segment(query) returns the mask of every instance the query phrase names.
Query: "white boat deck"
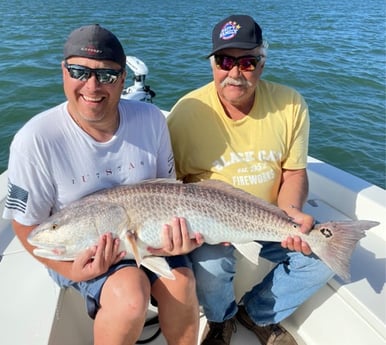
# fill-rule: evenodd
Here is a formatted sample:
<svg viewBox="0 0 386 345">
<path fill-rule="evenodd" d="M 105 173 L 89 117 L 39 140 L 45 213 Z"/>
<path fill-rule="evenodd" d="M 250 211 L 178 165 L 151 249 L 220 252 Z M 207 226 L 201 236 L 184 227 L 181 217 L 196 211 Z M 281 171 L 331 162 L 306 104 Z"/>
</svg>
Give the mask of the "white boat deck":
<svg viewBox="0 0 386 345">
<path fill-rule="evenodd" d="M 352 257 L 352 282 L 344 285 L 337 279 L 333 279 L 312 298 L 299 308 L 289 319 L 284 322 L 284 326 L 296 337 L 300 345 L 386 345 L 386 234 L 385 230 L 386 218 L 386 191 L 363 181 L 316 160 L 310 159 L 309 170 L 311 185 L 311 193 L 306 210 L 319 221 L 350 219 L 368 219 L 381 221 L 381 225 L 368 231 L 367 237 L 361 240 Z M 50 278 L 44 267 L 25 252 L 19 242 L 14 236 L 9 222 L 0 219 L 0 254 L 4 253 L 0 266 L 0 344 L 5 345 L 83 345 L 92 344 L 92 322 L 86 314 L 83 301 L 74 290 L 60 290 Z M 259 269 L 241 257 L 238 262 L 239 267 L 235 283 L 235 287 L 239 297 L 252 284 L 262 278 L 262 272 L 269 269 L 270 264 L 263 260 Z M 237 331 L 232 340 L 232 345 L 254 344 L 258 343 L 254 335 L 238 325 Z M 0 176 L 0 213 L 3 209 L 6 190 L 6 172 Z M 166 343 L 162 335 L 150 344 L 156 345 Z M 204 328 L 206 319 L 202 317 L 200 334 Z M 152 334 L 154 328 L 144 331 Z M 151 308 L 149 315 L 155 312 Z"/>
</svg>

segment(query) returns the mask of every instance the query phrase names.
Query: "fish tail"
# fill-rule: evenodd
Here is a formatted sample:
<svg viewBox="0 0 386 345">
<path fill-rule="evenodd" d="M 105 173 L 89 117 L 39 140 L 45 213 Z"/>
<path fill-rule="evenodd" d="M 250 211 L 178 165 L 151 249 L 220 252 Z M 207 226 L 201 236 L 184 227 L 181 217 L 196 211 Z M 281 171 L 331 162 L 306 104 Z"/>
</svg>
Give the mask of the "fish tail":
<svg viewBox="0 0 386 345">
<path fill-rule="evenodd" d="M 365 231 L 375 226 L 379 225 L 379 222 L 363 220 L 358 221 L 353 221 L 331 222 L 316 225 L 313 230 L 319 231 L 320 235 L 326 239 L 323 246 L 313 249 L 314 253 L 325 263 L 339 276 L 346 282 L 349 282 L 351 278 L 350 271 L 350 259 L 358 241 L 365 236 Z"/>
</svg>

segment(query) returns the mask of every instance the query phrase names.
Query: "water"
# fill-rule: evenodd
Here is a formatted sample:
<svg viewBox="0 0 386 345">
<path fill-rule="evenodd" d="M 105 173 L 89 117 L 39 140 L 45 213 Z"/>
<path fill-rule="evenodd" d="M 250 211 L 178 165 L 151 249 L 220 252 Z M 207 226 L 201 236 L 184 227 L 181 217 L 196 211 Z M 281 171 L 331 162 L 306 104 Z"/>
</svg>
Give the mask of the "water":
<svg viewBox="0 0 386 345">
<path fill-rule="evenodd" d="M 264 78 L 292 86 L 302 93 L 309 105 L 311 118 L 310 154 L 364 179 L 385 188 L 385 140 L 386 124 L 385 103 L 386 99 L 385 22 L 385 0 L 348 0 L 339 2 L 306 0 L 222 1 L 195 0 L 190 2 L 170 0 L 110 1 L 95 0 L 91 3 L 86 1 L 0 0 L 0 9 L 2 16 L 0 35 L 0 173 L 7 167 L 9 145 L 14 134 L 31 116 L 64 100 L 61 82 L 60 64 L 64 42 L 70 31 L 81 25 L 99 23 L 114 32 L 121 40 L 128 55 L 135 55 L 146 63 L 150 71 L 146 82 L 158 93 L 154 101 L 162 109 L 170 109 L 177 99 L 189 90 L 196 88 L 211 80 L 211 73 L 208 62 L 205 58 L 211 47 L 211 31 L 214 24 L 227 15 L 234 13 L 248 13 L 259 22 L 270 45 Z"/>
</svg>

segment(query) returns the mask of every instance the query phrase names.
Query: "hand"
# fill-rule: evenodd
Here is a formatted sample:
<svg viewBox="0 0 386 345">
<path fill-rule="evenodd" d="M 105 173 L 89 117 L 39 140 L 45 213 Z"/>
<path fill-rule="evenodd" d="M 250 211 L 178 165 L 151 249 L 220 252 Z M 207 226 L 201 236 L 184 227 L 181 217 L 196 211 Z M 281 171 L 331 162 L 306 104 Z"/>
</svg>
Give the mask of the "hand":
<svg viewBox="0 0 386 345">
<path fill-rule="evenodd" d="M 201 246 L 204 242 L 202 235 L 196 232 L 194 238 L 190 238 L 188 227 L 185 218 L 173 217 L 171 224 L 165 224 L 162 230 L 163 248 L 153 248 L 151 247 L 147 248 L 150 253 L 154 255 L 161 256 L 172 256 L 177 255 L 186 254 Z"/>
<path fill-rule="evenodd" d="M 281 246 L 290 250 L 300 252 L 304 254 L 304 255 L 308 255 L 312 254 L 312 250 L 306 241 L 302 240 L 299 236 L 292 236 L 294 237 L 289 236 L 289 237 L 281 242 Z M 300 232 L 306 234 L 313 228 L 314 220 L 312 216 L 302 212 L 298 209 L 294 209 L 294 210 L 290 215 L 294 222 L 300 225 Z"/>
<path fill-rule="evenodd" d="M 312 254 L 312 251 L 307 242 L 302 240 L 299 236 L 295 236 L 293 237 L 289 236 L 289 237 L 281 242 L 281 246 L 292 251 L 295 251 L 303 253 L 304 255 L 308 255 Z"/>
<path fill-rule="evenodd" d="M 87 249 L 78 255 L 75 259 L 72 265 L 72 280 L 77 281 L 85 281 L 96 277 L 107 272 L 110 266 L 120 261 L 126 254 L 125 252 L 119 251 L 120 240 L 117 238 L 113 238 L 111 233 L 106 233 L 100 237 L 97 245 Z"/>
</svg>

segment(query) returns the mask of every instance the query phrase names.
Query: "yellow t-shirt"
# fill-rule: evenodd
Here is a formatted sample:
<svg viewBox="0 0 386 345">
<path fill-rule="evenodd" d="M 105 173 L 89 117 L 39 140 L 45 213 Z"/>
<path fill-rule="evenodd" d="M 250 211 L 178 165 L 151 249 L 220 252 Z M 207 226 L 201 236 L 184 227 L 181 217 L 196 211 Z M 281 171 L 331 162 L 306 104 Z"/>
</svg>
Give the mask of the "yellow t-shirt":
<svg viewBox="0 0 386 345">
<path fill-rule="evenodd" d="M 249 114 L 241 120 L 233 120 L 227 117 L 220 102 L 213 82 L 193 91 L 181 98 L 173 108 L 168 118 L 168 122 L 176 164 L 177 177 L 187 182 L 194 182 L 206 179 L 216 179 L 224 181 L 266 200 L 272 203 L 276 203 L 281 177 L 281 169 L 301 169 L 306 167 L 308 148 L 309 124 L 308 108 L 302 96 L 293 89 L 276 83 L 260 80 L 256 89 L 255 102 Z"/>
</svg>

